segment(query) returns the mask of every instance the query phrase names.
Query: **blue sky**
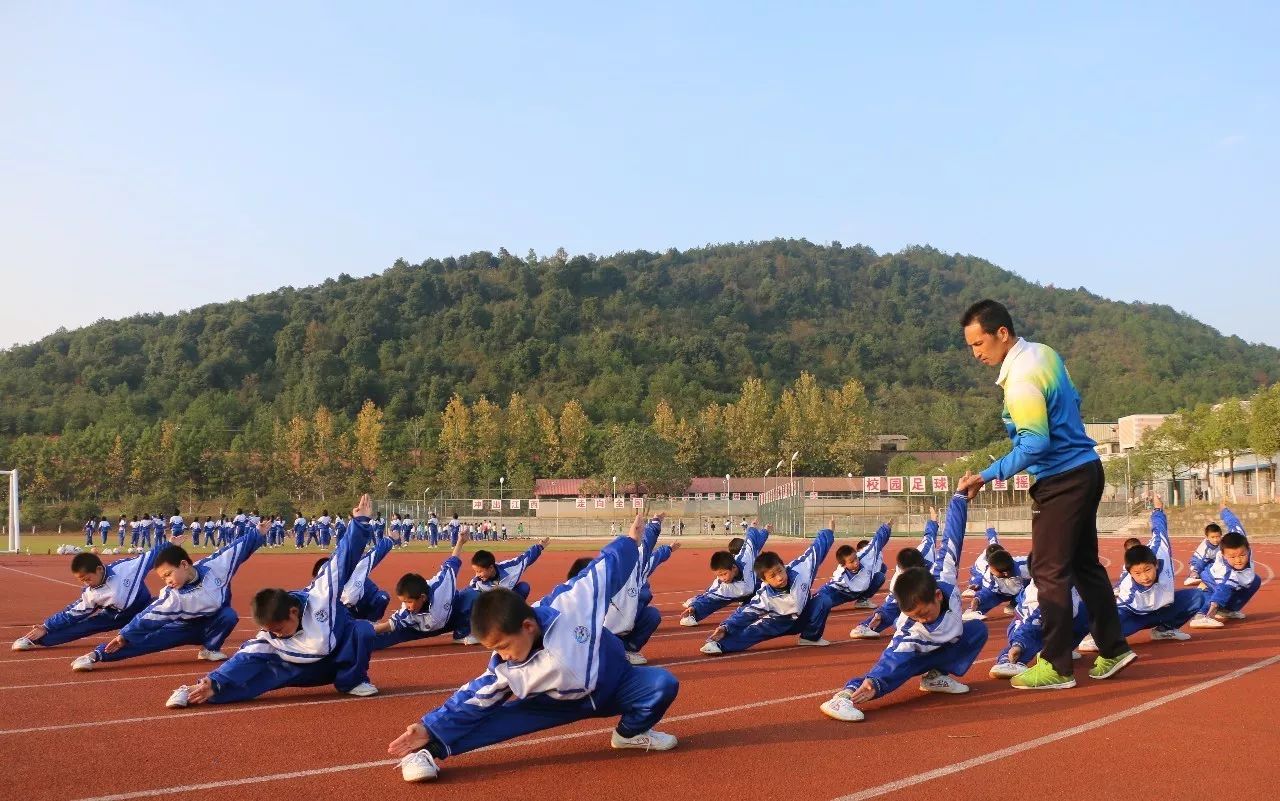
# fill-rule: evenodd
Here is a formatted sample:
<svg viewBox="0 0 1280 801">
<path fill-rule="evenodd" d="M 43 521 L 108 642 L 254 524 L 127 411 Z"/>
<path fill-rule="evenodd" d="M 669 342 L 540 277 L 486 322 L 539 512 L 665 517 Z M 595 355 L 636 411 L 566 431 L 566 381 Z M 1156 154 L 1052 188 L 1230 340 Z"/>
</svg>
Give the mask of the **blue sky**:
<svg viewBox="0 0 1280 801">
<path fill-rule="evenodd" d="M 104 317 L 183 309 L 337 275 L 378 273 L 400 257 L 413 261 L 485 249 L 610 253 L 782 236 L 866 244 L 884 253 L 917 243 L 980 256 L 1030 279 L 1122 299 L 1166 303 L 1245 339 L 1279 345 L 1280 132 L 1280 4 L 1159 3 L 1030 8 L 1026 4 L 832 3 L 456 4 L 221 3 L 217 4 L 10 2 L 0 5 L 0 258 L 5 313 L 0 316 L 0 348 Z"/>
</svg>

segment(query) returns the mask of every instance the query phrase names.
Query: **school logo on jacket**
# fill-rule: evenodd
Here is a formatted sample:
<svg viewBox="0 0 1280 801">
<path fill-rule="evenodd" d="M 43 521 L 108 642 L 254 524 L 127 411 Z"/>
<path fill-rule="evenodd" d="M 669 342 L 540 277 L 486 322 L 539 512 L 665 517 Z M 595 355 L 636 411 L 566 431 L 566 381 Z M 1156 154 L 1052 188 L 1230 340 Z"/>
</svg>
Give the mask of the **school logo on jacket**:
<svg viewBox="0 0 1280 801">
<path fill-rule="evenodd" d="M 214 577 L 214 582 L 216 586 L 222 586 L 224 583 L 223 579 L 220 577 Z"/>
<path fill-rule="evenodd" d="M 580 644 L 585 644 L 589 637 L 589 633 L 587 627 L 583 625 L 579 625 L 574 629 L 573 634 L 575 640 Z"/>
<path fill-rule="evenodd" d="M 328 618 L 328 614 L 327 611 L 322 609 L 316 613 L 315 618 L 319 623 L 325 623 Z"/>
<path fill-rule="evenodd" d="M 633 598 L 638 595 L 638 589 L 634 586 L 628 588 L 627 593 L 628 597 Z"/>
</svg>

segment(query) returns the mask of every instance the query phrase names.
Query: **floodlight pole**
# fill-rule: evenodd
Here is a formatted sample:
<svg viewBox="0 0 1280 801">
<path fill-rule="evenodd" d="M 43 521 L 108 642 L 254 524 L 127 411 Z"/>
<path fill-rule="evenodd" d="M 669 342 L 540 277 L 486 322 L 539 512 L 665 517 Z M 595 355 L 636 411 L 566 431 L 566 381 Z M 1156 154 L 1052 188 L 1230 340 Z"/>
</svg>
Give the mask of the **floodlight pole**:
<svg viewBox="0 0 1280 801">
<path fill-rule="evenodd" d="M 17 469 L 11 470 L 0 470 L 0 475 L 7 475 L 9 479 L 8 520 L 8 551 L 16 554 L 20 549 L 21 526 L 20 521 L 19 486 L 19 474 Z"/>
</svg>

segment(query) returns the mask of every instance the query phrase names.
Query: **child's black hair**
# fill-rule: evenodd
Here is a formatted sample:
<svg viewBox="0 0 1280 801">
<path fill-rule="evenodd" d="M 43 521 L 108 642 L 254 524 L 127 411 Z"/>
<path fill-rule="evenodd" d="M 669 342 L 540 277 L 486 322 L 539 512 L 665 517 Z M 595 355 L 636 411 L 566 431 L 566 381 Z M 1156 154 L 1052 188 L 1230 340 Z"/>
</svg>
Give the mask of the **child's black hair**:
<svg viewBox="0 0 1280 801">
<path fill-rule="evenodd" d="M 1150 547 L 1140 544 L 1127 549 L 1124 554 L 1124 558 L 1126 569 L 1141 564 L 1146 564 L 1157 565 L 1158 561 L 1156 553 Z"/>
<path fill-rule="evenodd" d="M 924 604 L 934 601 L 939 587 L 931 572 L 923 567 L 913 567 L 905 570 L 899 575 L 894 584 L 892 592 L 902 611 L 912 610 Z"/>
<path fill-rule="evenodd" d="M 76 574 L 97 572 L 95 571 L 103 567 L 103 563 L 97 554 L 89 552 L 83 552 L 75 555 L 71 562 L 70 568 L 72 572 Z"/>
<path fill-rule="evenodd" d="M 896 563 L 897 567 L 903 570 L 915 567 L 925 568 L 929 564 L 919 550 L 913 547 L 907 547 L 899 551 L 896 556 Z"/>
<path fill-rule="evenodd" d="M 855 547 L 859 551 L 866 547 L 871 541 L 864 539 L 860 539 L 857 543 Z"/>
<path fill-rule="evenodd" d="M 576 558 L 569 568 L 566 579 L 571 579 L 578 575 L 583 570 L 592 562 L 592 557 L 583 557 Z"/>
<path fill-rule="evenodd" d="M 728 544 L 728 551 L 732 554 L 737 554 L 745 544 L 745 540 L 740 537 L 733 537 Z"/>
<path fill-rule="evenodd" d="M 755 559 L 753 567 L 755 573 L 759 576 L 763 576 L 764 573 L 775 567 L 781 566 L 785 563 L 776 552 L 768 551 L 761 554 Z"/>
<path fill-rule="evenodd" d="M 320 571 L 329 560 L 330 557 L 322 557 L 317 559 L 313 565 L 311 573 L 314 579 Z"/>
<path fill-rule="evenodd" d="M 415 573 L 405 573 L 397 582 L 395 588 L 396 597 L 416 598 L 425 596 L 429 599 L 430 595 L 428 582 L 422 575 Z"/>
<path fill-rule="evenodd" d="M 1220 535 L 1224 532 L 1221 527 L 1217 522 L 1211 522 L 1205 526 L 1204 531 L 1206 536 L 1211 533 L 1216 533 Z"/>
<path fill-rule="evenodd" d="M 1245 535 L 1234 531 L 1230 531 L 1224 534 L 1220 542 L 1220 548 L 1225 550 L 1229 548 L 1232 549 L 1245 548 L 1249 547 L 1249 543 Z"/>
<path fill-rule="evenodd" d="M 991 543 L 984 549 L 984 556 L 990 561 L 991 556 L 996 553 L 1005 550 L 1004 546 L 999 543 Z"/>
<path fill-rule="evenodd" d="M 840 546 L 835 553 L 837 564 L 841 564 L 846 558 L 855 554 L 855 549 L 851 546 L 847 544 Z"/>
<path fill-rule="evenodd" d="M 712 554 L 710 560 L 710 568 L 713 570 L 735 570 L 738 566 L 734 559 L 733 554 L 728 551 L 717 551 Z"/>
<path fill-rule="evenodd" d="M 991 569 L 1000 573 L 1009 574 L 1013 572 L 1015 568 L 1015 562 L 1013 556 L 1003 549 L 991 554 L 988 558 L 988 564 Z"/>
<path fill-rule="evenodd" d="M 191 564 L 192 560 L 188 553 L 182 547 L 175 545 L 169 545 L 161 550 L 155 559 L 154 566 L 167 565 L 174 567 L 178 567 L 184 561 Z"/>
<path fill-rule="evenodd" d="M 494 555 L 490 552 L 486 550 L 477 550 L 473 555 L 471 559 L 471 565 L 483 568 L 493 568 L 496 563 Z"/>
<path fill-rule="evenodd" d="M 251 604 L 252 619 L 258 624 L 263 626 L 281 622 L 288 619 L 290 609 L 296 609 L 301 610 L 301 603 L 292 595 L 283 589 L 275 588 L 267 588 L 259 591 L 254 595 Z"/>
<path fill-rule="evenodd" d="M 1133 547 L 1142 545 L 1143 543 L 1137 538 L 1131 537 L 1124 540 L 1123 547 L 1126 552 Z"/>
<path fill-rule="evenodd" d="M 481 594 L 472 606 L 471 621 L 472 635 L 484 641 L 492 633 L 513 634 L 518 632 L 525 620 L 535 619 L 534 611 L 519 594 L 505 588 L 499 588 Z"/>
</svg>

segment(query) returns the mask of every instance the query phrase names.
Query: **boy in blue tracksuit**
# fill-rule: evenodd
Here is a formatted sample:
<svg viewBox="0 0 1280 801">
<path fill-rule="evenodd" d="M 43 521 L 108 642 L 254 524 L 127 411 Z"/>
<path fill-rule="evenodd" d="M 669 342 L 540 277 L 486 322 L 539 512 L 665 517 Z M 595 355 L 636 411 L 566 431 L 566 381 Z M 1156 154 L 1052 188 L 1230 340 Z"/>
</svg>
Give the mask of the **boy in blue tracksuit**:
<svg viewBox="0 0 1280 801">
<path fill-rule="evenodd" d="M 206 540 L 206 545 L 210 547 L 214 546 L 216 537 L 215 533 L 217 526 L 215 521 L 210 517 L 206 517 L 203 525 L 203 529 Z"/>
<path fill-rule="evenodd" d="M 891 518 L 879 527 L 871 541 L 856 552 L 853 546 L 843 545 L 838 548 L 835 554 L 837 565 L 832 577 L 814 596 L 812 603 L 821 605 L 827 614 L 836 607 L 846 603 L 852 603 L 863 608 L 872 607 L 870 600 L 883 584 L 886 576 L 886 567 L 882 555 L 891 535 L 893 522 Z"/>
<path fill-rule="evenodd" d="M 175 509 L 173 514 L 169 519 L 169 526 L 170 536 L 175 538 L 183 534 L 186 529 L 185 520 L 181 515 L 179 510 Z"/>
<path fill-rule="evenodd" d="M 50 617 L 13 643 L 12 650 L 21 651 L 64 644 L 81 638 L 119 629 L 129 622 L 151 602 L 152 597 L 145 583 L 145 577 L 165 544 L 161 543 L 139 556 L 117 560 L 105 565 L 97 555 L 89 552 L 76 554 L 71 563 L 71 571 L 85 588 L 79 599 Z"/>
<path fill-rule="evenodd" d="M 672 551 L 672 546 L 656 546 L 661 530 L 663 515 L 658 515 L 644 526 L 639 546 L 639 557 L 635 567 L 622 588 L 610 600 L 610 607 L 605 616 L 605 627 L 622 640 L 628 662 L 634 665 L 648 664 L 642 650 L 660 624 L 661 614 L 652 604 L 653 595 L 648 583 L 655 569 L 668 559 Z M 587 567 L 592 560 L 588 557 L 581 557 L 570 566 L 567 578 L 571 579 Z M 642 516 L 638 514 L 633 527 L 639 527 Z"/>
<path fill-rule="evenodd" d="M 538 560 L 549 540 L 543 539 L 533 545 L 521 555 L 498 563 L 491 552 L 484 550 L 475 551 L 471 560 L 474 575 L 469 584 L 470 588 L 479 592 L 487 592 L 499 587 L 509 589 L 527 599 L 530 592 L 529 583 L 521 581 L 524 572 Z"/>
<path fill-rule="evenodd" d="M 367 621 L 353 620 L 340 599 L 341 589 L 349 579 L 373 532 L 369 524 L 373 502 L 365 493 L 355 509 L 347 532 L 336 552 L 307 588 L 293 592 L 272 588 L 258 591 L 251 604 L 255 622 L 263 629 L 253 638 L 246 641 L 232 657 L 193 686 L 178 687 L 165 704 L 172 709 L 200 703 L 228 703 L 252 699 L 272 690 L 288 686 L 318 686 L 332 683 L 338 691 L 360 697 L 375 695 L 378 689 L 368 682 L 368 668 L 374 636 L 373 625 Z"/>
<path fill-rule="evenodd" d="M 101 545 L 105 546 L 107 543 L 110 531 L 110 523 L 105 516 L 98 522 L 98 530 L 101 540 Z"/>
<path fill-rule="evenodd" d="M 1197 586 L 1201 581 L 1200 574 L 1212 565 L 1218 554 L 1223 533 L 1221 526 L 1215 522 L 1211 522 L 1204 527 L 1204 538 L 1194 551 L 1189 561 L 1188 574 L 1184 582 L 1184 586 Z"/>
<path fill-rule="evenodd" d="M 1242 608 L 1253 598 L 1263 582 L 1252 566 L 1251 550 L 1243 524 L 1231 510 L 1224 506 L 1220 513 L 1228 531 L 1221 538 L 1219 551 L 1213 562 L 1200 575 L 1205 588 L 1201 595 L 1201 611 L 1190 623 L 1191 628 L 1222 628 L 1225 620 L 1243 620 L 1246 616 Z"/>
<path fill-rule="evenodd" d="M 581 573 L 558 587 L 532 607 L 512 591 L 501 588 L 477 596 L 472 612 L 472 631 L 494 652 L 484 673 L 453 694 L 446 702 L 409 726 L 387 749 L 401 758 L 402 777 L 407 781 L 426 781 L 439 775 L 437 761 L 534 732 L 590 718 L 622 716 L 611 740 L 612 747 L 665 751 L 676 746 L 676 737 L 653 730 L 678 693 L 678 680 L 662 668 L 632 666 L 625 660 L 623 643 L 604 625 L 609 604 L 631 576 L 639 557 L 640 527 L 635 525 L 632 537 L 618 537 Z"/>
<path fill-rule="evenodd" d="M 684 602 L 680 625 L 692 627 L 722 608 L 734 603 L 742 604 L 752 598 L 758 588 L 758 580 L 754 570 L 754 562 L 763 550 L 770 534 L 768 527 L 760 528 L 751 525 L 745 533 L 741 546 L 727 550 L 714 552 L 710 559 L 710 568 L 716 577 L 706 591 Z"/>
<path fill-rule="evenodd" d="M 1015 557 L 1002 548 L 986 553 L 986 563 L 978 591 L 964 614 L 965 620 L 984 620 L 987 612 L 998 606 L 1006 606 L 1006 613 L 1011 615 L 1014 611 L 1012 607 L 1017 597 L 1031 580 L 1027 557 Z"/>
<path fill-rule="evenodd" d="M 931 567 L 936 555 L 938 527 L 938 516 L 936 508 L 930 507 L 929 518 L 925 523 L 921 540 L 915 548 L 902 548 L 895 557 L 895 571 L 888 583 L 888 592 L 883 602 L 864 620 L 851 630 L 849 636 L 853 639 L 876 639 L 898 619 L 900 611 L 894 592 L 894 584 L 903 571 L 912 567 L 923 567 L 927 569 Z"/>
<path fill-rule="evenodd" d="M 372 548 L 360 559 L 341 592 L 341 601 L 353 618 L 377 622 L 382 619 L 390 600 L 389 594 L 380 588 L 370 579 L 370 574 L 390 551 L 393 545 L 389 538 L 384 538 L 375 541 Z M 313 567 L 313 579 L 329 560 L 326 556 L 317 561 Z"/>
<path fill-rule="evenodd" d="M 305 517 L 298 513 L 293 523 L 292 528 L 294 539 L 295 549 L 300 549 L 304 547 L 304 542 L 307 526 L 307 521 Z"/>
<path fill-rule="evenodd" d="M 85 536 L 85 547 L 91 547 L 94 545 L 94 537 L 96 530 L 96 518 L 89 518 L 86 522 L 83 528 Z"/>
<path fill-rule="evenodd" d="M 968 585 L 961 597 L 969 598 L 974 597 L 981 586 L 986 573 L 987 561 L 990 555 L 998 550 L 1005 550 L 999 540 L 998 532 L 992 527 L 987 527 L 986 532 L 986 546 L 970 569 L 969 574 Z"/>
<path fill-rule="evenodd" d="M 462 640 L 470 630 L 469 622 L 472 604 L 479 593 L 469 589 L 458 591 L 457 586 L 458 574 L 462 566 L 461 554 L 468 537 L 461 535 L 449 558 L 444 561 L 436 575 L 429 580 L 416 573 L 404 574 L 396 584 L 395 593 L 402 606 L 389 619 L 375 624 L 374 650 L 380 650 L 404 642 L 432 637 L 451 631 L 456 642 Z"/>
<path fill-rule="evenodd" d="M 967 500 L 965 494 L 958 493 L 951 498 L 946 517 L 942 553 L 936 555 L 931 569 L 909 568 L 898 577 L 895 589 L 902 612 L 896 623 L 896 632 L 883 654 L 866 674 L 850 679 L 845 688 L 819 707 L 824 714 L 840 721 L 860 721 L 864 716 L 858 705 L 888 694 L 914 676 L 921 676 L 920 691 L 957 694 L 968 692 L 969 688 L 955 680 L 951 675 L 963 675 L 972 665 L 989 636 L 985 624 L 979 621 L 963 621 L 960 590 L 956 585 L 967 519 Z"/>
<path fill-rule="evenodd" d="M 449 532 L 451 546 L 456 545 L 461 528 L 461 524 L 456 513 L 454 513 L 447 527 Z"/>
<path fill-rule="evenodd" d="M 427 526 L 429 539 L 429 546 L 433 549 L 439 544 L 440 534 L 440 524 L 434 512 L 432 512 L 429 517 Z"/>
<path fill-rule="evenodd" d="M 1156 495 L 1151 516 L 1152 535 L 1148 545 L 1137 545 L 1126 550 L 1124 557 L 1127 572 L 1115 592 L 1122 633 L 1126 638 L 1144 629 L 1152 629 L 1152 640 L 1189 640 L 1191 635 L 1178 630 L 1200 611 L 1201 593 L 1195 589 L 1175 590 L 1174 566 L 1166 516 L 1161 498 Z M 1096 652 L 1097 648 L 1091 635 L 1078 646 L 1081 652 Z"/>
<path fill-rule="evenodd" d="M 997 657 L 988 674 L 993 678 L 1012 678 L 1026 672 L 1030 663 L 1043 647 L 1043 627 L 1038 599 L 1038 591 L 1033 578 L 1019 594 L 1016 600 L 1016 619 L 1007 626 L 1007 645 Z M 1078 592 L 1073 587 L 1071 592 L 1074 640 L 1077 644 L 1089 633 L 1089 620 Z M 1031 555 L 1028 559 L 1029 567 Z"/>
<path fill-rule="evenodd" d="M 140 536 L 139 541 L 139 547 L 150 548 L 152 544 L 152 528 L 151 519 L 149 514 L 144 513 L 141 521 L 139 527 Z"/>
<path fill-rule="evenodd" d="M 128 525 L 128 519 L 123 515 L 119 519 L 118 538 L 118 547 L 123 548 L 125 545 L 126 532 Z"/>
<path fill-rule="evenodd" d="M 73 671 L 90 671 L 98 663 L 113 662 L 157 652 L 182 645 L 201 645 L 197 659 L 217 662 L 226 659 L 220 648 L 240 620 L 231 606 L 231 581 L 240 567 L 265 541 L 261 531 L 249 529 L 229 545 L 194 563 L 184 549 L 174 544 L 166 544 L 155 559 L 155 570 L 164 586 L 159 596 L 122 628 L 116 637 L 73 662 Z"/>
<path fill-rule="evenodd" d="M 761 583 L 752 599 L 731 615 L 713 632 L 700 650 L 703 654 L 714 655 L 745 650 L 765 640 L 791 634 L 799 635 L 799 645 L 825 646 L 831 644 L 822 637 L 829 610 L 811 602 L 810 589 L 817 576 L 817 572 L 834 541 L 834 533 L 830 527 L 819 531 L 810 547 L 788 565 L 773 551 L 766 552 L 757 557 L 754 566 Z"/>
</svg>

